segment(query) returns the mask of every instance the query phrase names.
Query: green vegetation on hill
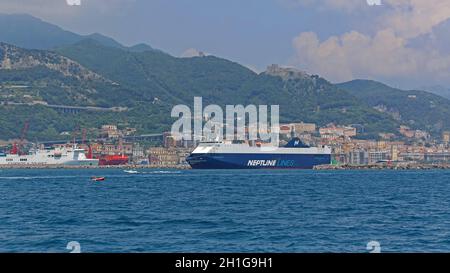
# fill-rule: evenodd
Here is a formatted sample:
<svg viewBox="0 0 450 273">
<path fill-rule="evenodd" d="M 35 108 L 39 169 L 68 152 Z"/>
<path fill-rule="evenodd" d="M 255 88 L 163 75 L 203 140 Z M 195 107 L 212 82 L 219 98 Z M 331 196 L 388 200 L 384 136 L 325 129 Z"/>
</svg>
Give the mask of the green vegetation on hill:
<svg viewBox="0 0 450 273">
<path fill-rule="evenodd" d="M 331 123 L 343 125 L 360 124 L 364 126 L 366 133 L 372 137 L 376 137 L 377 132 L 394 132 L 397 126 L 396 122 L 386 115 L 378 112 L 366 106 L 366 104 L 360 101 L 346 92 L 337 88 L 322 78 L 315 76 L 306 78 L 292 79 L 286 81 L 278 77 L 271 76 L 264 73 L 258 76 L 256 80 L 247 83 L 242 89 L 249 94 L 248 101 L 252 101 L 257 104 L 263 104 L 268 102 L 272 104 L 280 104 L 282 122 L 293 122 L 301 120 L 316 123 L 321 126 Z"/>
<path fill-rule="evenodd" d="M 370 106 L 378 109 L 378 110 L 389 114 L 396 118 L 400 123 L 418 129 L 423 129 L 435 134 L 439 134 L 444 130 L 450 130 L 450 100 L 444 98 L 427 92 L 411 90 L 407 91 L 396 89 L 375 81 L 359 80 L 348 82 L 337 86 L 349 92 L 356 97 L 362 100 Z"/>
<path fill-rule="evenodd" d="M 72 44 L 87 39 L 94 40 L 106 46 L 118 48 L 135 52 L 140 52 L 156 50 L 145 44 L 139 44 L 131 47 L 127 47 L 123 45 L 111 38 L 98 33 L 94 33 L 89 35 L 80 35 L 63 29 L 59 27 L 27 14 L 4 14 L 0 13 L 0 41 L 6 43 L 15 45 L 23 48 L 47 50 L 57 47 Z"/>
<path fill-rule="evenodd" d="M 104 46 L 92 40 L 85 40 L 71 46 L 59 48 L 57 52 L 76 61 L 95 72 L 100 74 L 115 82 L 133 89 L 140 93 L 144 101 L 152 101 L 156 98 L 167 103 L 192 103 L 194 95 L 203 97 L 207 100 L 221 102 L 228 99 L 231 103 L 231 99 L 240 100 L 234 95 L 241 95 L 237 92 L 242 83 L 257 76 L 254 72 L 238 64 L 222 59 L 214 57 L 194 58 L 176 58 L 164 53 L 155 51 L 139 52 L 132 52 Z"/>
<path fill-rule="evenodd" d="M 127 52 L 112 48 L 107 48 L 93 41 L 84 41 L 74 45 L 58 49 L 57 52 L 77 61 L 84 66 L 124 86 L 128 86 L 142 93 L 142 97 L 151 100 L 156 97 L 171 107 L 177 103 L 192 104 L 194 95 L 204 97 L 204 103 L 221 105 L 232 104 L 258 104 L 280 105 L 282 121 L 289 122 L 302 120 L 325 125 L 331 122 L 338 124 L 363 124 L 369 134 L 382 130 L 393 132 L 398 125 L 388 115 L 380 113 L 372 109 L 345 91 L 340 90 L 325 80 L 318 76 L 288 79 L 270 75 L 264 73 L 259 75 L 236 63 L 215 57 L 176 58 L 166 54 L 157 52 L 147 52 L 139 53 Z"/>
<path fill-rule="evenodd" d="M 87 112 L 76 114 L 63 114 L 42 106 L 8 106 L 8 118 L 3 119 L 7 129 L 2 133 L 3 138 L 10 138 L 18 135 L 17 123 L 20 118 L 12 119 L 18 109 L 30 109 L 28 116 L 41 118 L 41 122 L 48 120 L 42 116 L 48 115 L 51 119 L 46 130 L 38 126 L 30 128 L 30 136 L 42 139 L 55 138 L 61 131 L 70 131 L 70 127 L 97 127 L 105 123 L 127 123 L 131 126 L 138 128 L 140 133 L 158 132 L 169 129 L 173 121 L 170 117 L 171 108 L 177 104 L 192 105 L 195 96 L 203 97 L 204 105 L 211 104 L 225 105 L 232 104 L 280 105 L 281 122 L 294 122 L 299 121 L 314 122 L 322 126 L 331 123 L 347 125 L 360 124 L 364 126 L 368 136 L 376 136 L 377 132 L 394 132 L 398 125 L 388 114 L 380 113 L 347 92 L 339 89 L 324 79 L 317 76 L 304 76 L 285 79 L 280 76 L 263 73 L 259 75 L 236 63 L 215 57 L 176 58 L 162 52 L 154 51 L 134 52 L 114 47 L 108 47 L 90 38 L 69 46 L 59 47 L 55 52 L 75 62 L 76 71 L 67 76 L 67 68 L 49 65 L 46 61 L 56 57 L 54 52 L 21 50 L 15 49 L 17 60 L 28 60 L 28 54 L 39 54 L 38 63 L 33 63 L 20 69 L 0 69 L 0 80 L 3 84 L 1 94 L 7 94 L 8 87 L 4 83 L 11 85 L 18 84 L 29 86 L 14 98 L 14 102 L 24 102 L 23 92 L 27 93 L 27 99 L 41 100 L 50 104 L 106 107 L 123 106 L 129 107 L 129 111 L 120 113 L 99 113 Z M 89 75 L 91 80 L 83 80 Z M 21 123 L 27 118 L 23 116 Z"/>
<path fill-rule="evenodd" d="M 25 106 L 27 105 L 4 105 L 0 107 L 0 138 L 5 140 L 19 138 L 24 124 L 28 121 L 30 126 L 27 137 L 30 141 L 40 140 L 43 141 L 47 140 L 68 139 L 64 136 L 60 136 L 61 132 L 72 132 L 77 128 L 97 128 L 103 124 L 126 124 L 137 128 L 139 132 L 160 132 L 165 129 L 167 131 L 167 126 L 171 121 L 170 117 L 159 115 L 160 112 L 166 112 L 168 109 L 158 106 L 150 108 L 142 105 L 135 108 L 128 112 L 117 113 L 113 112 L 106 113 L 93 111 L 89 112 L 81 112 L 77 114 L 65 114 L 41 105 Z"/>
</svg>

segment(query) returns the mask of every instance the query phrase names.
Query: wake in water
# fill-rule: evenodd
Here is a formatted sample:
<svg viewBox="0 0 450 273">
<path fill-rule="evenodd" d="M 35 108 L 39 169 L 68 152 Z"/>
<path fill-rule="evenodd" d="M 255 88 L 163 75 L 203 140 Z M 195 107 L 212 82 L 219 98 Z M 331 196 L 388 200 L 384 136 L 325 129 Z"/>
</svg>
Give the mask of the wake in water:
<svg viewBox="0 0 450 273">
<path fill-rule="evenodd" d="M 36 180 L 50 180 L 48 179 L 54 180 L 52 179 L 61 180 L 65 180 L 69 179 L 74 180 L 85 177 L 85 176 L 82 175 L 78 175 L 54 176 L 50 176 L 47 175 L 43 176 L 0 176 L 0 181 L 4 180 L 8 181 L 17 180 L 25 181 Z M 141 171 L 143 172 L 135 171 L 123 171 L 131 175 L 148 175 L 175 174 L 180 174 L 183 172 L 179 171 Z M 129 176 L 127 175 L 108 175 L 108 177 L 113 178 L 117 178 Z M 92 174 L 91 176 L 86 176 L 87 178 L 92 178 Z"/>
<path fill-rule="evenodd" d="M 123 171 L 129 174 L 180 174 L 183 172 L 179 171 L 165 171 L 161 170 L 157 171 L 151 171 L 149 172 L 145 171 L 139 172 L 141 171 L 131 170 L 125 170 Z"/>
<path fill-rule="evenodd" d="M 138 174 L 139 172 L 135 170 L 124 170 L 125 173 L 132 174 Z"/>
<path fill-rule="evenodd" d="M 1 175 L 0 180 L 28 180 L 45 179 L 59 179 L 76 178 L 80 178 L 80 176 L 2 176 Z"/>
<path fill-rule="evenodd" d="M 151 172 L 145 172 L 143 173 L 152 174 L 180 174 L 183 172 L 179 171 L 153 171 Z"/>
</svg>

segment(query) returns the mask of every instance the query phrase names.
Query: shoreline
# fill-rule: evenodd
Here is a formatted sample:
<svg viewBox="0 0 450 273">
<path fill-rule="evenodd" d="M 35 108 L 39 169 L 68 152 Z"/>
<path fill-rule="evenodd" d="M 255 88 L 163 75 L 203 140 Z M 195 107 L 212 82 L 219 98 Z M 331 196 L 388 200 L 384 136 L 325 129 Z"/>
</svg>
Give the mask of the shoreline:
<svg viewBox="0 0 450 273">
<path fill-rule="evenodd" d="M 384 164 L 360 165 L 326 165 L 316 166 L 313 170 L 450 170 L 450 164 L 447 163 L 443 164 L 432 164 L 410 163 L 398 163 L 390 165 Z"/>
<path fill-rule="evenodd" d="M 390 165 L 384 164 L 362 165 L 325 165 L 315 166 L 313 170 L 323 171 L 330 170 L 450 170 L 450 164 L 431 164 L 409 163 L 399 163 Z M 122 169 L 126 170 L 135 169 L 160 169 L 191 170 L 192 168 L 187 165 L 164 166 L 158 165 L 121 165 L 99 166 L 77 166 L 55 165 L 33 165 L 0 165 L 0 170 L 17 169 L 88 169 Z"/>
<path fill-rule="evenodd" d="M 125 169 L 123 170 L 132 169 L 179 169 L 177 170 L 191 169 L 191 166 L 184 166 L 180 165 L 174 166 L 165 166 L 143 165 L 119 165 L 97 166 L 81 166 L 59 165 L 16 165 L 10 164 L 12 165 L 0 165 L 0 170 L 11 169 Z"/>
</svg>

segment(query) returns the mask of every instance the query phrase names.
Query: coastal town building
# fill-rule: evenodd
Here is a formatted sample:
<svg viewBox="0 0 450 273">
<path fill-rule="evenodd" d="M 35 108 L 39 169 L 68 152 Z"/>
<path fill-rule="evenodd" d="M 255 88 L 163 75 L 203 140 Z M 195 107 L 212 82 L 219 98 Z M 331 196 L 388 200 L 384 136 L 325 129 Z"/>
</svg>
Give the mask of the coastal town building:
<svg viewBox="0 0 450 273">
<path fill-rule="evenodd" d="M 407 126 L 400 126 L 399 130 L 400 134 L 401 134 L 406 137 L 409 138 L 423 139 L 426 140 L 430 138 L 430 133 L 422 130 L 414 130 Z"/>
<path fill-rule="evenodd" d="M 441 151 L 443 152 L 429 153 L 425 153 L 424 157 L 424 161 L 426 162 L 433 163 L 446 162 L 450 162 L 450 151 Z"/>
<path fill-rule="evenodd" d="M 91 148 L 94 155 L 116 155 L 121 154 L 131 156 L 133 155 L 133 144 L 131 143 L 121 143 L 123 144 L 117 143 L 93 143 L 92 145 L 91 143 Z"/>
<path fill-rule="evenodd" d="M 380 162 L 387 161 L 391 160 L 389 151 L 371 151 L 369 152 L 368 153 L 368 163 L 371 164 L 375 164 Z"/>
<path fill-rule="evenodd" d="M 153 147 L 155 148 L 150 148 L 148 152 L 149 156 L 149 164 L 152 166 L 175 166 L 179 164 L 179 157 L 175 148 L 174 148 Z"/>
<path fill-rule="evenodd" d="M 366 151 L 362 150 L 357 150 L 349 153 L 348 160 L 347 162 L 344 161 L 343 163 L 345 163 L 352 165 L 367 165 L 369 160 L 368 159 L 368 154 Z"/>
<path fill-rule="evenodd" d="M 430 138 L 430 134 L 428 132 L 420 130 L 415 130 L 414 133 L 414 137 L 417 139 L 428 139 Z"/>
<path fill-rule="evenodd" d="M 149 158 L 149 163 L 151 166 L 168 167 L 173 167 L 181 165 L 187 165 L 186 158 L 192 151 L 192 149 L 176 148 L 153 147 L 148 150 Z"/>
<path fill-rule="evenodd" d="M 347 137 L 355 137 L 357 134 L 357 129 L 352 127 L 342 126 L 337 126 L 331 125 L 331 126 L 318 129 L 321 136 L 325 136 L 324 138 L 331 138 L 326 136 L 332 136 L 342 137 L 340 136 Z"/>
<path fill-rule="evenodd" d="M 309 134 L 315 133 L 317 130 L 316 124 L 312 123 L 307 123 L 299 122 L 301 123 L 296 123 L 284 124 L 280 125 L 280 128 L 279 133 L 281 137 L 289 138 L 294 135 L 299 137 L 300 135 Z"/>
<path fill-rule="evenodd" d="M 295 133 L 299 134 L 304 133 L 313 133 L 317 131 L 317 127 L 316 124 L 312 123 L 307 123 L 301 122 L 299 123 L 291 123 L 290 125 L 293 129 Z"/>
<path fill-rule="evenodd" d="M 100 137 L 107 138 L 112 138 L 116 139 L 120 137 L 121 135 L 116 125 L 102 125 L 101 129 L 101 133 Z"/>
<path fill-rule="evenodd" d="M 443 141 L 445 144 L 449 144 L 450 142 L 450 131 L 447 131 L 443 133 Z"/>
<path fill-rule="evenodd" d="M 410 128 L 407 126 L 402 126 L 404 125 L 400 126 L 399 130 L 400 134 L 401 134 L 406 137 L 409 138 L 413 138 L 414 136 L 414 131 Z"/>
</svg>

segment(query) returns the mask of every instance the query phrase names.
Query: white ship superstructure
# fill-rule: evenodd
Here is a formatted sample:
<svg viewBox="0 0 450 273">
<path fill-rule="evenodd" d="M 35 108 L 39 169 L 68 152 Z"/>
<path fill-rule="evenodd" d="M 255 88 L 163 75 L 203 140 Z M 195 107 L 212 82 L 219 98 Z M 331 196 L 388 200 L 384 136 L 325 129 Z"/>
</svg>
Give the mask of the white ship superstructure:
<svg viewBox="0 0 450 273">
<path fill-rule="evenodd" d="M 308 147 L 296 148 L 276 147 L 268 145 L 264 146 L 251 146 L 247 143 L 243 143 L 235 144 L 236 143 L 221 141 L 223 142 L 203 142 L 199 144 L 192 154 L 205 154 L 209 153 L 228 154 L 237 154 L 235 153 L 244 154 L 298 154 L 331 154 L 331 148 L 327 146 L 319 147 Z"/>
<path fill-rule="evenodd" d="M 80 166 L 98 166 L 98 159 L 90 159 L 86 157 L 84 149 L 80 149 L 76 147 L 60 147 L 62 148 L 46 149 L 35 149 L 24 155 L 20 154 L 0 154 L 0 165 L 57 165 Z"/>
</svg>

